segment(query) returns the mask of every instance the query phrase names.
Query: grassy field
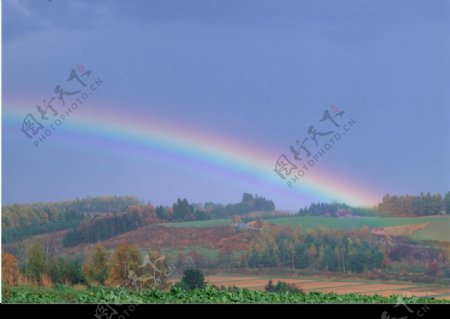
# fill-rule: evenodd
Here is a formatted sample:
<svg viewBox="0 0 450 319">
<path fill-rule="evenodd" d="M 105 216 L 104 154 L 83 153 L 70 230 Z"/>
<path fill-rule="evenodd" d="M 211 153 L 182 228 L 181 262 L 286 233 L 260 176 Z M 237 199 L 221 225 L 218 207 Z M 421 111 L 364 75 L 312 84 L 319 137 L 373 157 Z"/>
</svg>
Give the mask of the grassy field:
<svg viewBox="0 0 450 319">
<path fill-rule="evenodd" d="M 224 226 L 231 225 L 231 220 L 229 219 L 214 219 L 210 220 L 197 221 L 181 222 L 176 222 L 160 224 L 163 226 L 170 227 L 191 228 L 196 228 L 215 227 L 219 227 Z"/>
<path fill-rule="evenodd" d="M 423 217 L 366 217 L 344 218 L 305 216 L 294 216 L 290 217 L 285 217 L 281 218 L 267 219 L 266 222 L 281 225 L 296 226 L 300 226 L 305 229 L 312 228 L 316 228 L 320 226 L 338 229 L 345 229 L 358 228 L 366 226 L 370 228 L 376 228 L 412 224 L 432 223 L 441 224 L 444 220 L 444 224 L 448 226 L 450 222 L 450 216 L 444 217 L 437 216 Z M 214 220 L 197 221 L 170 223 L 166 223 L 161 225 L 168 227 L 194 228 L 217 227 L 231 225 L 231 221 L 228 219 L 212 219 Z"/>
<path fill-rule="evenodd" d="M 170 291 L 148 290 L 137 292 L 121 288 L 89 288 L 77 289 L 67 286 L 60 286 L 53 288 L 31 287 L 8 287 L 4 286 L 2 290 L 2 303 L 92 303 L 125 304 L 129 303 L 136 304 L 142 304 L 161 303 L 165 304 L 178 303 L 221 303 L 225 304 L 236 303 L 348 303 L 394 303 L 398 302 L 398 296 L 385 297 L 378 295 L 373 296 L 353 294 L 346 294 L 340 295 L 333 293 L 310 292 L 305 294 L 285 293 L 278 293 L 236 288 L 224 290 L 211 287 L 189 291 L 174 289 Z M 405 303 L 448 303 L 448 301 L 426 297 L 412 298 L 404 296 Z"/>
<path fill-rule="evenodd" d="M 218 258 L 220 253 L 219 250 L 215 249 L 211 249 L 207 247 L 203 246 L 195 245 L 191 245 L 193 246 L 187 246 L 181 249 L 165 248 L 161 249 L 161 252 L 170 259 L 175 260 L 178 256 L 181 251 L 185 256 L 190 256 L 191 252 L 195 252 L 196 253 L 202 257 L 207 260 L 214 260 Z"/>
<path fill-rule="evenodd" d="M 344 218 L 323 217 L 303 216 L 295 216 L 293 217 L 279 218 L 267 220 L 267 222 L 275 224 L 291 226 L 300 226 L 305 229 L 312 228 L 316 228 L 320 226 L 338 229 L 345 229 L 358 228 L 366 226 L 370 228 L 376 228 L 412 224 L 419 224 L 431 222 L 436 222 L 449 221 L 450 217 L 440 217 L 436 216 L 424 217 L 366 217 Z"/>
<path fill-rule="evenodd" d="M 415 233 L 412 237 L 419 240 L 433 240 L 450 242 L 450 217 L 445 219 L 438 220 L 436 221 L 432 221 L 428 226 L 421 230 Z"/>
</svg>

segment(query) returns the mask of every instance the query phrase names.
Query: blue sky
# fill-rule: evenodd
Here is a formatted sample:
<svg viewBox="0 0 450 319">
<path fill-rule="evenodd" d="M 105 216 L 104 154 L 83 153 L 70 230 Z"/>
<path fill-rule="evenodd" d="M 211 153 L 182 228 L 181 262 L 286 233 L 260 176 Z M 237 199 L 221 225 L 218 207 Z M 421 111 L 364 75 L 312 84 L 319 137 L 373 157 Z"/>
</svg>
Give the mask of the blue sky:
<svg viewBox="0 0 450 319">
<path fill-rule="evenodd" d="M 239 140 L 250 147 L 272 150 L 275 158 L 289 148 L 331 103 L 337 105 L 358 122 L 358 127 L 333 149 L 318 167 L 335 173 L 338 178 L 360 181 L 360 185 L 391 193 L 447 192 L 450 188 L 450 93 L 450 1 L 293 1 L 257 0 L 204 1 L 4 0 L 3 5 L 3 113 L 16 99 L 26 97 L 31 112 L 77 63 L 85 65 L 105 82 L 88 103 L 99 112 L 125 112 L 143 117 L 160 117 Z M 3 203 L 49 201 L 107 194 L 132 194 L 156 204 L 170 204 L 181 196 L 193 201 L 237 202 L 243 192 L 257 193 L 273 199 L 279 208 L 296 209 L 319 198 L 305 197 L 287 199 L 259 186 L 257 181 L 214 178 L 189 166 L 188 160 L 182 165 L 161 161 L 154 150 L 137 151 L 116 141 L 110 141 L 111 147 L 100 148 L 87 137 L 82 144 L 67 137 L 63 131 L 37 151 L 13 124 L 3 122 Z M 90 113 L 87 107 L 79 112 Z"/>
</svg>

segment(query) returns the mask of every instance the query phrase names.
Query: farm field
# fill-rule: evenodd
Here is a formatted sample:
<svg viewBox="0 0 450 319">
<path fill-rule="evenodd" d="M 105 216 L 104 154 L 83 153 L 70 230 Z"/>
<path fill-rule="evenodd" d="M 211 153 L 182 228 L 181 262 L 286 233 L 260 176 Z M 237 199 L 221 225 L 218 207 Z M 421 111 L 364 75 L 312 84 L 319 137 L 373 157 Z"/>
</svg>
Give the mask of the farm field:
<svg viewBox="0 0 450 319">
<path fill-rule="evenodd" d="M 219 276 L 207 276 L 206 281 L 211 284 L 218 286 L 245 288 L 250 289 L 263 290 L 268 281 L 271 280 L 275 283 L 281 281 L 294 284 L 308 293 L 314 292 L 327 293 L 368 295 L 371 296 L 378 295 L 387 297 L 393 295 L 398 295 L 412 297 L 431 297 L 444 300 L 450 300 L 450 287 L 446 286 L 403 283 L 386 283 L 374 281 L 368 281 L 364 280 L 352 281 L 331 280 L 318 278 L 304 277 L 263 277 L 241 276 L 230 275 L 230 276 L 221 275 Z"/>
</svg>

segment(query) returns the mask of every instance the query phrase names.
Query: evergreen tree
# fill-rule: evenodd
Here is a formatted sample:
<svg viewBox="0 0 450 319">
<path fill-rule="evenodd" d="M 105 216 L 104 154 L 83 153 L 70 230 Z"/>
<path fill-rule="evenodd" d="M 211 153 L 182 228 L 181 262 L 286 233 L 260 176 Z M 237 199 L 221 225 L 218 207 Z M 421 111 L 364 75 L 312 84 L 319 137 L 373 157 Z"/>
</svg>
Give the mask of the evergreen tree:
<svg viewBox="0 0 450 319">
<path fill-rule="evenodd" d="M 189 290 L 196 289 L 201 289 L 205 287 L 206 283 L 204 279 L 204 276 L 200 269 L 189 268 L 184 271 L 184 272 L 182 280 L 177 284 L 177 286 L 183 289 Z"/>
</svg>

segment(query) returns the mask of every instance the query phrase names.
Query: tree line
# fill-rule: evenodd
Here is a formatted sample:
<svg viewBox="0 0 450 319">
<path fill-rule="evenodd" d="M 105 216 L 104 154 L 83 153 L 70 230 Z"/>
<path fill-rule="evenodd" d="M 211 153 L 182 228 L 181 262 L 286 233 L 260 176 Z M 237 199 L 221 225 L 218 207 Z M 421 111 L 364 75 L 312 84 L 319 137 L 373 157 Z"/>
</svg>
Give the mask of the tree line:
<svg viewBox="0 0 450 319">
<path fill-rule="evenodd" d="M 66 212 L 64 209 L 57 212 L 48 213 L 43 212 L 42 221 L 40 217 L 34 218 L 30 218 L 31 221 L 35 220 L 35 223 L 25 224 L 26 226 L 2 229 L 2 243 L 5 244 L 23 239 L 29 236 L 41 234 L 49 232 L 57 231 L 75 227 L 84 219 L 84 215 L 73 211 Z M 38 214 L 33 214 L 32 216 L 38 216 Z M 10 212 L 7 214 L 15 214 Z"/>
<path fill-rule="evenodd" d="M 344 272 L 361 272 L 381 268 L 384 258 L 384 250 L 383 243 L 375 238 L 368 229 L 361 229 L 346 231 L 321 228 L 303 231 L 299 228 L 280 227 L 265 228 L 252 246 L 248 259 L 248 266 L 252 268 L 267 267 L 286 267 L 294 269 L 302 269 L 309 268 L 323 271 Z"/>
<path fill-rule="evenodd" d="M 313 203 L 306 207 L 302 208 L 298 211 L 297 215 L 302 216 L 320 216 L 329 217 L 352 216 L 376 216 L 379 214 L 376 210 L 371 208 L 357 207 L 353 207 L 348 205 L 344 203 Z"/>
<path fill-rule="evenodd" d="M 2 207 L 2 229 L 20 228 L 38 224 L 46 224 L 56 222 L 67 219 L 67 214 L 105 213 L 125 211 L 129 206 L 133 205 L 142 204 L 135 196 L 101 196 L 99 197 L 90 197 L 68 201 L 49 203 L 17 204 Z"/>
<path fill-rule="evenodd" d="M 172 271 L 165 256 L 156 250 L 150 250 L 143 259 L 136 246 L 125 243 L 119 244 L 111 255 L 98 243 L 82 264 L 77 261 L 68 261 L 61 258 L 55 259 L 48 255 L 40 243 L 34 243 L 27 251 L 26 264 L 20 265 L 15 256 L 7 252 L 2 252 L 2 282 L 12 286 L 19 284 L 29 284 L 43 286 L 51 286 L 55 284 L 82 284 L 99 285 L 113 287 L 125 287 L 134 289 L 167 288 L 167 279 Z"/>
<path fill-rule="evenodd" d="M 36 224 L 25 227 L 9 229 L 4 230 L 2 234 L 2 243 L 5 244 L 21 240 L 27 237 L 40 234 L 62 230 L 76 227 L 84 217 L 82 214 L 74 213 L 77 215 L 73 216 L 66 215 L 65 220 L 44 224 Z"/>
<path fill-rule="evenodd" d="M 129 213 L 122 213 L 109 216 L 94 217 L 93 219 L 81 222 L 80 225 L 69 231 L 65 235 L 63 239 L 63 247 L 73 247 L 83 243 L 94 243 L 114 237 L 121 234 L 145 225 L 145 215 L 143 215 L 138 212 L 131 212 Z"/>
<path fill-rule="evenodd" d="M 387 194 L 383 197 L 382 202 L 378 204 L 377 209 L 381 214 L 389 216 L 421 216 L 443 214 L 450 214 L 450 192 L 447 192 L 443 197 L 440 193 L 432 194 L 423 192 L 418 195 L 399 195 L 401 196 Z"/>
<path fill-rule="evenodd" d="M 241 202 L 233 204 L 226 204 L 226 205 L 209 202 L 203 204 L 190 204 L 187 199 L 178 199 L 171 207 L 157 206 L 156 211 L 156 215 L 161 219 L 172 222 L 201 220 L 210 219 L 229 218 L 234 215 L 243 215 L 255 211 L 272 211 L 276 208 L 274 202 L 257 195 L 253 195 L 248 193 L 244 193 Z"/>
<path fill-rule="evenodd" d="M 135 197 L 129 196 L 102 196 L 61 202 L 47 203 L 21 204 L 10 205 L 2 207 L 2 239 L 4 244 L 20 240 L 29 236 L 72 228 L 76 227 L 85 217 L 95 213 L 107 213 L 125 211 L 131 205 L 141 204 L 139 200 Z"/>
</svg>

